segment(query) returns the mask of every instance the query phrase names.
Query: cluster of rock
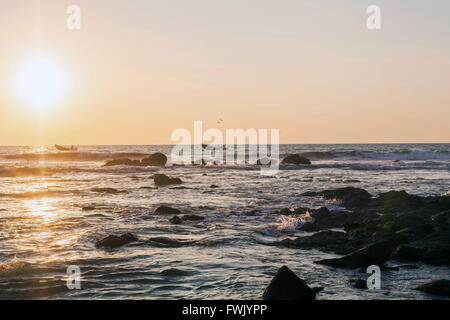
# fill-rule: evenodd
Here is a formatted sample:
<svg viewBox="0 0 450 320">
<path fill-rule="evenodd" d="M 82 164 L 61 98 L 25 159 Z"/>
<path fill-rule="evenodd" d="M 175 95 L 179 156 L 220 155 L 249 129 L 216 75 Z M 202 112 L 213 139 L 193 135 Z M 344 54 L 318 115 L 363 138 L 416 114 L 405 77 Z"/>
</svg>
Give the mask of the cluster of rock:
<svg viewBox="0 0 450 320">
<path fill-rule="evenodd" d="M 277 214 L 303 214 L 308 210 L 314 221 L 306 224 L 301 229 L 307 231 L 321 231 L 333 228 L 343 228 L 346 232 L 328 231 L 294 239 L 286 239 L 277 244 L 305 249 L 316 248 L 341 254 L 349 254 L 338 261 L 321 261 L 324 263 L 340 267 L 351 267 L 375 264 L 380 265 L 391 257 L 404 261 L 420 261 L 431 264 L 440 265 L 450 265 L 450 196 L 430 197 L 422 197 L 411 195 L 403 191 L 392 191 L 381 194 L 374 198 L 365 190 L 351 187 L 338 189 L 304 193 L 303 196 L 319 196 L 340 201 L 349 211 L 330 211 L 325 208 L 310 210 L 303 208 L 281 210 Z"/>
<path fill-rule="evenodd" d="M 166 165 L 167 161 L 167 157 L 163 154 L 159 152 L 156 152 L 141 160 L 134 160 L 126 158 L 124 159 L 115 159 L 107 161 L 104 165 L 105 166 L 116 166 L 120 165 L 131 166 L 154 166 L 163 167 Z"/>
</svg>

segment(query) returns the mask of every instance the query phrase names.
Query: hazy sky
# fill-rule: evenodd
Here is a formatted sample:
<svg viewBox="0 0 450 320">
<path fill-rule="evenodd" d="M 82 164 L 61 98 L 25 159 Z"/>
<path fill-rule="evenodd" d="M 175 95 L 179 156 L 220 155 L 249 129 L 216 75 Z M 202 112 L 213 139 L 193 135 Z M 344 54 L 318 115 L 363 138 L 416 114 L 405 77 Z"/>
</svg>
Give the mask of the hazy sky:
<svg viewBox="0 0 450 320">
<path fill-rule="evenodd" d="M 450 1 L 396 0 L 271 0 L 70 0 L 0 0 L 0 145 L 63 144 L 169 144 L 172 131 L 178 128 L 193 130 L 193 120 L 203 120 L 205 128 L 279 128 L 281 143 L 450 142 Z M 68 77 L 67 91 L 60 101 L 42 113 L 23 101 L 14 90 L 13 80 L 21 66 L 35 55 L 45 56 L 55 62 Z M 373 3 L 381 7 L 382 30 L 371 31 L 366 28 L 366 8 Z M 66 26 L 68 4 L 81 6 L 81 30 L 68 30 Z"/>
</svg>

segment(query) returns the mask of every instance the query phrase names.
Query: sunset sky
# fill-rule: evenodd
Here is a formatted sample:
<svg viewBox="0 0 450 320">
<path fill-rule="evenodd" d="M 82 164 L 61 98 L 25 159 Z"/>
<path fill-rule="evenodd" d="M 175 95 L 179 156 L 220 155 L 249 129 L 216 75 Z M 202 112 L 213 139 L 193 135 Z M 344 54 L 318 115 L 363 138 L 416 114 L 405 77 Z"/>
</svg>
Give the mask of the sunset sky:
<svg viewBox="0 0 450 320">
<path fill-rule="evenodd" d="M 170 144 L 171 132 L 178 128 L 193 130 L 193 120 L 203 120 L 205 128 L 255 128 L 280 129 L 281 143 L 351 143 L 450 142 L 450 1 L 324 0 L 288 0 L 272 1 L 250 0 L 129 0 L 0 0 L 0 145 L 76 144 Z M 42 109 L 36 108 L 16 91 L 14 80 L 24 64 L 37 56 L 44 57 L 56 65 L 66 81 L 64 92 L 56 103 Z M 381 6 L 382 28 L 376 31 L 366 29 L 366 8 L 372 4 Z M 81 30 L 69 30 L 66 26 L 66 9 L 71 3 L 81 7 Z"/>
</svg>

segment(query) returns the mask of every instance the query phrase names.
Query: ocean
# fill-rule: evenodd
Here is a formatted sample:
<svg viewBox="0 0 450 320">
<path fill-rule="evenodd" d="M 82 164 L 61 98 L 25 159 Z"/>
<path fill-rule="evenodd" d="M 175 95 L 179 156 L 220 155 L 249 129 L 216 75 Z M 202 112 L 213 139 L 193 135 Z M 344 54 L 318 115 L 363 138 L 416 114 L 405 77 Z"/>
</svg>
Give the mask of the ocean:
<svg viewBox="0 0 450 320">
<path fill-rule="evenodd" d="M 277 246 L 277 242 L 287 238 L 312 234 L 301 230 L 306 217 L 284 216 L 272 213 L 283 208 L 317 208 L 325 206 L 334 210 L 343 209 L 337 201 L 300 195 L 306 192 L 351 186 L 365 189 L 373 195 L 392 190 L 404 190 L 411 194 L 423 196 L 450 194 L 450 144 L 376 144 L 308 145 L 280 145 L 280 159 L 288 154 L 299 153 L 311 160 L 312 165 L 282 166 L 276 176 L 263 176 L 256 165 L 238 165 L 172 166 L 170 159 L 172 146 L 164 145 L 141 146 L 78 146 L 78 151 L 60 152 L 53 147 L 0 147 L 0 299 L 260 299 L 265 287 L 279 267 L 286 265 L 310 285 L 324 288 L 318 295 L 317 299 L 428 299 L 432 297 L 414 289 L 415 285 L 435 279 L 448 278 L 449 267 L 420 264 L 418 269 L 401 269 L 397 271 L 382 271 L 382 288 L 378 290 L 359 290 L 348 284 L 350 278 L 368 276 L 358 270 L 340 270 L 317 264 L 315 260 L 339 256 L 317 250 L 303 250 Z M 122 158 L 140 158 L 157 151 L 167 155 L 169 159 L 166 168 L 124 166 L 104 167 L 105 160 Z M 130 232 L 142 239 L 161 237 L 162 241 L 131 244 L 112 250 L 105 250 L 95 246 L 96 241 L 108 235 Z M 177 225 L 170 223 L 168 215 L 153 214 L 161 204 L 179 209 L 182 213 L 203 216 L 204 220 L 188 221 Z M 67 269 L 71 264 L 81 269 L 81 289 L 69 290 L 66 285 Z M 157 188 L 151 178 L 156 172 L 181 178 L 184 184 Z"/>
</svg>

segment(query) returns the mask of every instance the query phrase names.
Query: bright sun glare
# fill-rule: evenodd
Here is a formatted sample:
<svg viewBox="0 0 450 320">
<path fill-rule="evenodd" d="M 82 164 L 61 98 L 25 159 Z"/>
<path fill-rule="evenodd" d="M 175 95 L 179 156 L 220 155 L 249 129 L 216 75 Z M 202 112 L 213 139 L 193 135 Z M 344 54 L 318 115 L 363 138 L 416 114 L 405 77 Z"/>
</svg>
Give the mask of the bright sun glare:
<svg viewBox="0 0 450 320">
<path fill-rule="evenodd" d="M 57 64 L 50 60 L 40 56 L 38 56 L 33 58 L 21 66 L 16 75 L 15 81 L 15 85 L 18 95 L 24 102 L 33 107 L 40 110 L 44 110 L 61 99 L 65 92 L 67 79 L 64 73 Z"/>
</svg>

